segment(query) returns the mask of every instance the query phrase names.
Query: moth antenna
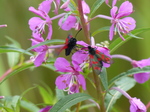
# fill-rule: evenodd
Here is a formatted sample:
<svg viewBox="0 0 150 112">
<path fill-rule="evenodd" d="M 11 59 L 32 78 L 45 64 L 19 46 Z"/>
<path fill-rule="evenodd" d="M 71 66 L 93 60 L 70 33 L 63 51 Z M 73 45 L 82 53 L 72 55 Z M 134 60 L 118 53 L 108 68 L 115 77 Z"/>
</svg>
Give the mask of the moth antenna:
<svg viewBox="0 0 150 112">
<path fill-rule="evenodd" d="M 82 29 L 81 27 L 80 29 L 76 34 L 74 38 L 76 38 L 78 34 Z"/>
</svg>

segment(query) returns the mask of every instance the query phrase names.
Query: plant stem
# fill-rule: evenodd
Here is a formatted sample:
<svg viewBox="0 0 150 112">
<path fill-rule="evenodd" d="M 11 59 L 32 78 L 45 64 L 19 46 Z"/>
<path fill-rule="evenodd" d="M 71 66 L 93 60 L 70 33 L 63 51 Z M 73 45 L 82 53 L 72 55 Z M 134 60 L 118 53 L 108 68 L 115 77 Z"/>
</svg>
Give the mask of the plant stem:
<svg viewBox="0 0 150 112">
<path fill-rule="evenodd" d="M 81 102 L 77 103 L 77 108 L 75 112 L 79 112 L 79 107 L 80 109 Z"/>
<path fill-rule="evenodd" d="M 92 67 L 93 73 L 93 74 L 95 82 L 96 89 L 97 91 L 98 103 L 100 107 L 101 112 L 105 112 L 106 110 L 105 111 L 104 98 L 103 93 L 100 81 L 100 79 L 97 74 L 95 74 L 94 70 Z"/>
<path fill-rule="evenodd" d="M 84 34 L 86 38 L 88 44 L 90 44 L 90 35 L 88 30 L 88 26 L 87 25 L 84 17 L 82 4 L 82 0 L 77 0 L 78 2 L 78 9 L 81 22 L 82 28 L 84 32 Z"/>
</svg>

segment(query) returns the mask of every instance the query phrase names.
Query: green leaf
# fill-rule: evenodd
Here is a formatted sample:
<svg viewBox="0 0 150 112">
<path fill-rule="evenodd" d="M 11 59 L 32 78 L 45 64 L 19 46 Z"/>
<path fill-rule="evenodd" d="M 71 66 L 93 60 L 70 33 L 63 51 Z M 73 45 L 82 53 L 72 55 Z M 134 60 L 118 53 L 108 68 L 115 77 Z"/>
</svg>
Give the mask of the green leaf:
<svg viewBox="0 0 150 112">
<path fill-rule="evenodd" d="M 150 30 L 150 28 L 140 28 L 140 29 L 135 29 L 135 30 L 131 31 L 131 34 L 124 36 L 125 39 L 125 41 L 122 40 L 121 38 L 118 38 L 116 40 L 111 43 L 109 47 L 111 53 L 114 52 L 118 48 L 129 40 L 133 38 L 133 35 L 134 35 L 134 38 L 136 37 L 136 35 L 140 34 L 140 33 L 143 33 L 143 32 L 148 31 Z M 131 35 L 132 34 L 132 35 Z"/>
<path fill-rule="evenodd" d="M 54 97 L 51 90 L 49 90 L 49 91 L 44 88 L 45 87 L 39 86 L 38 87 L 38 88 L 42 97 L 44 101 L 44 103 L 52 105 L 55 103 L 54 100 L 55 102 Z"/>
<path fill-rule="evenodd" d="M 133 68 L 129 70 L 126 72 L 124 72 L 116 76 L 112 79 L 110 80 L 109 85 L 109 86 L 114 85 L 112 84 L 121 78 L 129 75 L 140 73 L 149 72 L 150 72 L 150 66 L 145 66 L 147 67 L 140 68 L 136 67 L 138 68 Z"/>
<path fill-rule="evenodd" d="M 92 33 L 92 36 L 96 36 L 95 35 L 104 31 L 109 31 L 110 27 L 111 26 L 106 26 L 104 27 L 103 27 L 97 30 Z"/>
<path fill-rule="evenodd" d="M 13 68 L 12 68 L 8 71 L 12 71 L 8 74 L 7 73 L 7 77 L 6 75 L 5 77 L 2 81 L 1 79 L 0 85 L 7 79 L 16 74 L 31 67 L 35 67 L 35 65 L 31 62 L 32 63 L 26 62 L 28 63 L 24 62 L 26 63 L 22 63 L 22 65 L 17 65 Z M 52 70 L 54 70 L 54 67 L 52 66 L 53 64 L 54 63 L 50 64 L 44 64 L 40 65 L 48 68 Z M 46 67 L 46 65 L 47 65 L 47 66 Z"/>
<path fill-rule="evenodd" d="M 77 7 L 74 1 L 72 0 L 70 0 L 70 1 L 69 5 L 68 5 L 71 10 L 72 11 L 76 10 L 76 6 Z M 65 3 L 67 0 L 61 0 Z"/>
<path fill-rule="evenodd" d="M 20 43 L 15 40 L 12 38 L 8 36 L 6 36 L 7 39 L 12 42 L 12 44 L 18 48 L 22 48 L 21 47 Z"/>
<path fill-rule="evenodd" d="M 2 107 L 1 109 L 0 107 L 0 112 L 13 112 L 15 111 L 7 107 Z"/>
<path fill-rule="evenodd" d="M 15 112 L 20 112 L 19 103 L 20 105 L 20 96 L 14 96 L 13 95 L 12 100 L 11 104 L 12 102 L 11 106 L 14 108 Z"/>
<path fill-rule="evenodd" d="M 65 95 L 64 91 L 57 88 L 56 89 L 56 96 L 58 100 L 59 100 L 64 97 L 65 97 Z"/>
<path fill-rule="evenodd" d="M 38 112 L 40 109 L 33 103 L 28 101 L 22 100 L 20 102 L 21 107 L 29 111 L 26 112 Z"/>
<path fill-rule="evenodd" d="M 79 110 L 81 111 L 82 110 L 87 109 L 91 107 L 96 107 L 97 106 L 96 103 L 92 103 L 90 104 L 86 104 L 82 106 L 81 106 Z M 75 110 L 73 111 L 75 112 Z"/>
<path fill-rule="evenodd" d="M 27 49 L 26 52 L 33 49 L 42 45 L 53 44 L 64 44 L 65 41 L 64 40 L 56 39 L 50 39 L 52 40 L 48 40 L 35 45 Z"/>
<path fill-rule="evenodd" d="M 91 11 L 89 12 L 91 12 L 89 16 L 90 19 L 92 16 L 96 11 L 102 4 L 105 0 L 99 0 L 95 1 L 95 2 L 91 8 Z"/>
<path fill-rule="evenodd" d="M 92 99 L 92 97 L 86 94 L 82 93 L 76 93 L 74 94 L 70 94 L 66 96 L 61 99 L 53 106 L 49 112 L 63 112 L 67 109 L 76 104 L 80 102 L 88 99 Z"/>
<path fill-rule="evenodd" d="M 18 68 L 14 70 L 3 79 L 0 83 L 0 85 L 7 79 L 12 76 L 18 73 L 31 67 L 34 66 L 33 63 L 24 63 L 23 65 Z"/>
<path fill-rule="evenodd" d="M 117 100 L 118 99 L 120 98 L 122 94 L 119 92 L 115 90 L 110 90 L 109 93 L 106 94 L 105 99 L 106 108 L 106 112 L 111 112 L 111 110 L 109 109 L 111 109 L 113 105 Z M 122 78 L 116 81 L 115 82 L 115 87 L 117 87 L 125 91 L 127 91 L 131 89 L 131 88 L 135 86 L 136 83 L 134 79 L 129 77 L 122 77 Z"/>
<path fill-rule="evenodd" d="M 29 52 L 25 52 L 25 50 L 23 49 L 13 47 L 9 46 L 0 46 L 0 53 L 14 52 L 24 53 L 28 55 L 33 55 Z"/>
<path fill-rule="evenodd" d="M 6 97 L 2 100 L 4 100 L 4 104 L 3 108 L 6 110 L 9 109 L 7 110 L 12 109 L 13 111 L 14 112 L 20 112 L 19 103 L 20 105 L 20 96 L 15 96 L 11 97 Z M 5 107 L 6 107 L 6 108 L 5 109 Z M 11 111 L 10 110 L 10 112 L 11 112 Z"/>
<path fill-rule="evenodd" d="M 104 68 L 103 66 L 102 71 L 99 76 L 100 76 L 101 81 L 106 91 L 108 91 L 108 83 L 107 76 L 107 72 L 105 66 Z"/>
</svg>

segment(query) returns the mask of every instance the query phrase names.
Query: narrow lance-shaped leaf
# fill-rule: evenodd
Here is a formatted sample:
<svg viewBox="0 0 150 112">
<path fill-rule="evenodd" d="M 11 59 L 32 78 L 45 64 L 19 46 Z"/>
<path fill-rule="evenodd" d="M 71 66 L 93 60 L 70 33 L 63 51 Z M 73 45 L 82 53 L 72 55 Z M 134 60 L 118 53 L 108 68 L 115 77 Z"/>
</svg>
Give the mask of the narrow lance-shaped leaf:
<svg viewBox="0 0 150 112">
<path fill-rule="evenodd" d="M 91 12 L 89 16 L 90 19 L 92 16 L 96 11 L 102 4 L 105 0 L 99 0 L 95 1 L 95 2 L 91 8 Z"/>
<path fill-rule="evenodd" d="M 0 53 L 14 52 L 24 53 L 28 55 L 32 55 L 33 54 L 29 52 L 25 52 L 25 50 L 23 49 L 18 48 L 10 46 L 0 46 Z"/>
<path fill-rule="evenodd" d="M 80 102 L 88 99 L 92 99 L 92 97 L 86 94 L 82 93 L 74 93 L 76 94 L 71 94 L 66 96 L 61 99 L 51 108 L 49 112 L 63 112 L 67 109 L 76 104 Z"/>
<path fill-rule="evenodd" d="M 95 35 L 104 31 L 109 31 L 110 30 L 110 26 L 107 26 L 100 28 L 92 33 L 92 36 L 96 36 Z"/>
<path fill-rule="evenodd" d="M 131 34 L 124 36 L 125 39 L 125 41 L 122 41 L 122 39 L 118 38 L 110 44 L 109 49 L 110 49 L 110 53 L 114 52 L 118 48 L 129 40 L 132 39 L 134 37 L 135 39 L 136 35 L 140 34 L 140 33 L 143 33 L 143 32 L 148 31 L 150 30 L 150 28 L 140 28 L 140 29 L 135 29 L 135 30 L 131 31 Z M 132 34 L 132 35 L 131 35 Z"/>
<path fill-rule="evenodd" d="M 56 39 L 51 39 L 53 40 L 48 40 L 35 45 L 29 48 L 24 52 L 26 52 L 33 49 L 42 45 L 53 44 L 64 44 L 65 41 L 64 40 Z"/>
<path fill-rule="evenodd" d="M 101 81 L 106 91 L 108 91 L 108 85 L 107 76 L 107 72 L 105 66 L 104 68 L 103 66 L 102 71 L 99 76 L 100 76 Z"/>
<path fill-rule="evenodd" d="M 109 85 L 110 86 L 116 81 L 123 77 L 130 75 L 136 74 L 139 73 L 150 72 L 150 66 L 145 66 L 147 67 L 140 68 L 136 67 L 138 68 L 133 68 L 129 70 L 126 72 L 124 72 L 118 75 L 112 79 L 110 80 Z"/>
<path fill-rule="evenodd" d="M 112 107 L 115 103 L 121 96 L 122 94 L 119 92 L 115 90 L 111 90 L 106 94 L 105 98 L 106 112 L 111 112 L 111 109 Z M 131 88 L 135 86 L 136 82 L 133 78 L 127 77 L 124 77 L 120 78 L 121 79 L 115 81 L 114 86 L 119 88 L 125 91 L 127 91 L 131 89 Z"/>
</svg>

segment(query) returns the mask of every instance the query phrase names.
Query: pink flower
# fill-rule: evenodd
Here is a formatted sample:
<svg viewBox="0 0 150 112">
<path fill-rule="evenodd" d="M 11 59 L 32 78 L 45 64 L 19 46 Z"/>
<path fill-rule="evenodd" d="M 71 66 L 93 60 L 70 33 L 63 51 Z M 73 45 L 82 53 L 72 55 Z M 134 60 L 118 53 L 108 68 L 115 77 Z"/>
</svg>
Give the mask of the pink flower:
<svg viewBox="0 0 150 112">
<path fill-rule="evenodd" d="M 34 32 L 32 33 L 43 34 L 45 33 L 45 27 L 47 24 L 48 28 L 48 34 L 46 38 L 49 39 L 51 39 L 52 33 L 52 26 L 51 24 L 52 22 L 48 14 L 51 8 L 51 6 L 52 0 L 48 0 L 44 1 L 39 5 L 38 10 L 33 7 L 29 7 L 29 11 L 30 11 L 36 14 L 37 15 L 41 16 L 39 17 L 32 17 L 29 21 L 29 23 L 30 29 Z"/>
<path fill-rule="evenodd" d="M 135 23 L 137 22 L 131 17 L 127 17 L 123 18 L 121 17 L 128 16 L 133 12 L 133 7 L 131 2 L 127 1 L 126 1 L 122 3 L 119 9 L 117 8 L 119 7 L 114 6 L 111 10 L 111 17 L 110 17 L 103 15 L 99 15 L 95 17 L 98 17 L 103 18 L 111 20 L 112 26 L 111 24 L 109 35 L 109 39 L 112 40 L 114 35 L 116 34 L 117 31 L 119 35 L 122 40 L 125 40 L 121 33 L 126 34 L 130 32 L 131 30 L 135 29 L 136 25 Z"/>
<path fill-rule="evenodd" d="M 130 112 L 146 112 L 147 110 L 146 111 L 146 106 L 142 103 L 140 99 L 138 99 L 135 97 L 133 98 L 127 93 L 121 89 L 117 87 L 113 87 L 110 89 L 114 89 L 118 91 L 122 94 L 127 98 L 129 99 L 130 105 Z"/>
<path fill-rule="evenodd" d="M 4 25 L 0 25 L 0 28 L 4 27 L 8 27 L 7 26 L 5 23 Z"/>
<path fill-rule="evenodd" d="M 37 67 L 41 65 L 42 63 L 46 61 L 46 54 L 48 50 L 48 46 L 47 45 L 44 45 L 40 46 L 36 48 L 32 49 L 32 51 L 39 53 L 36 55 L 37 56 L 33 58 L 32 56 L 32 59 L 34 61 L 34 65 Z M 36 36 L 37 37 L 33 39 L 29 39 L 32 41 L 32 46 L 33 46 L 42 42 L 44 42 L 44 41 L 43 37 L 39 37 L 41 36 L 35 34 Z"/>
<path fill-rule="evenodd" d="M 139 83 L 143 83 L 150 79 L 150 72 L 146 72 L 144 73 L 140 73 L 134 74 L 134 79 Z M 150 58 L 146 59 L 145 59 L 138 61 L 132 60 L 132 62 L 131 62 L 133 66 L 134 67 L 138 67 L 142 68 L 146 66 L 150 66 Z"/>
<path fill-rule="evenodd" d="M 135 97 L 130 99 L 129 98 L 130 106 L 130 112 L 146 112 L 146 108 L 144 104 L 142 103 L 140 99 L 138 99 Z"/>
<path fill-rule="evenodd" d="M 39 110 L 39 112 L 49 112 L 49 110 L 53 107 L 51 106 L 47 106 Z"/>
<path fill-rule="evenodd" d="M 55 8 L 54 12 L 57 16 L 59 7 L 60 3 L 60 0 L 53 0 Z"/>
<path fill-rule="evenodd" d="M 74 53 L 72 57 L 73 63 L 76 63 L 81 64 L 82 67 L 82 64 L 87 63 L 89 59 L 89 55 L 88 51 L 86 51 L 83 49 L 84 50 L 80 50 Z M 99 47 L 95 45 L 95 41 L 93 37 L 91 37 L 92 48 L 94 48 L 99 51 L 105 55 L 109 57 L 111 57 L 111 55 L 109 53 L 109 49 L 105 47 Z M 86 43 L 82 41 L 77 41 L 77 45 L 78 44 L 82 46 L 84 46 L 85 50 L 87 48 L 88 50 L 88 46 L 90 46 Z M 109 64 L 102 62 L 104 67 L 110 67 L 110 64 Z"/>
<path fill-rule="evenodd" d="M 37 47 L 31 50 L 38 53 L 37 54 L 34 58 L 32 55 L 31 60 L 35 63 L 33 64 L 37 67 L 40 66 L 43 62 L 47 62 L 45 61 L 47 60 L 49 55 L 46 55 L 51 53 L 55 50 L 54 49 L 63 47 L 65 45 L 53 45 L 49 46 L 45 45 L 42 45 Z M 30 39 L 32 42 L 32 46 L 39 44 L 40 44 L 40 43 L 45 41 L 41 35 L 37 34 L 33 34 L 33 37 L 35 38 Z"/>
<path fill-rule="evenodd" d="M 66 20 L 65 17 L 63 17 L 59 20 L 58 25 L 64 30 L 68 31 L 72 28 L 74 28 L 77 21 L 76 17 L 71 15 L 69 15 Z"/>
<path fill-rule="evenodd" d="M 70 14 L 72 15 L 67 15 L 63 17 L 59 20 L 58 24 L 62 29 L 67 31 L 73 28 L 76 28 L 74 29 L 79 30 L 81 27 L 80 23 L 78 22 L 76 16 L 75 15 L 77 14 Z M 83 0 L 82 1 L 83 11 L 86 22 L 88 20 L 87 16 L 84 14 L 86 14 L 90 13 L 90 9 L 87 3 Z M 61 7 L 62 8 L 66 11 L 71 11 L 71 10 L 68 5 L 69 5 L 70 1 L 71 0 L 67 0 Z"/>
<path fill-rule="evenodd" d="M 85 91 L 86 89 L 86 83 L 84 78 L 83 75 L 80 74 L 81 70 L 78 64 L 72 63 L 72 65 L 70 65 L 70 63 L 64 58 L 60 57 L 58 58 L 57 58 L 54 64 L 54 65 L 57 70 L 57 71 L 62 72 L 66 72 L 66 74 L 61 74 L 63 75 L 58 76 L 55 82 L 55 83 L 58 88 L 58 89 L 62 89 L 66 91 L 68 91 L 69 94 L 77 93 L 79 92 L 79 88 L 82 87 Z"/>
<path fill-rule="evenodd" d="M 118 0 L 112 0 L 112 7 L 116 5 L 117 1 Z M 109 4 L 109 0 L 105 0 L 105 2 L 108 6 Z"/>
</svg>

